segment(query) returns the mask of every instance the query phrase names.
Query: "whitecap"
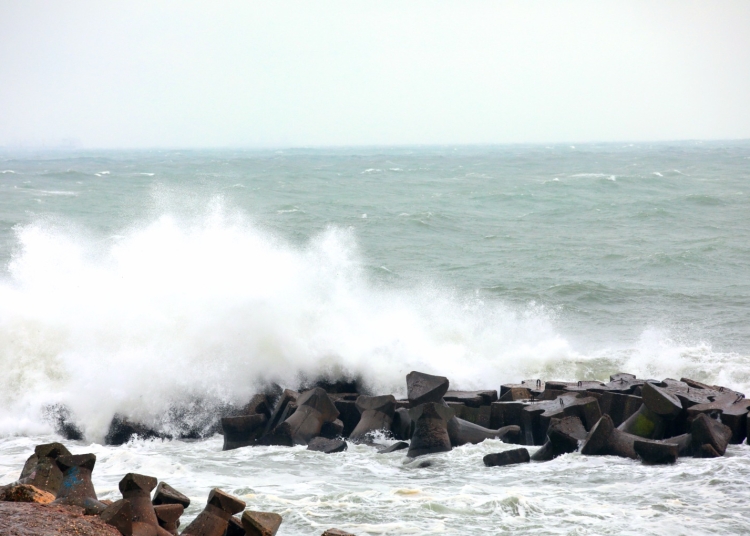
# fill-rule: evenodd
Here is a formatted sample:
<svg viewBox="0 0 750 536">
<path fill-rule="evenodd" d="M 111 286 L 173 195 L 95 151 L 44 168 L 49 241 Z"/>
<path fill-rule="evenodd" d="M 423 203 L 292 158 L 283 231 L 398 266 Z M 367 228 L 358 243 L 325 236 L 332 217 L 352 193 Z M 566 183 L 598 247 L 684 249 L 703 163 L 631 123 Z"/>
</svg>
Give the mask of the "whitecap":
<svg viewBox="0 0 750 536">
<path fill-rule="evenodd" d="M 13 170 L 2 170 L 0 173 L 7 174 L 14 174 L 17 173 Z"/>
</svg>

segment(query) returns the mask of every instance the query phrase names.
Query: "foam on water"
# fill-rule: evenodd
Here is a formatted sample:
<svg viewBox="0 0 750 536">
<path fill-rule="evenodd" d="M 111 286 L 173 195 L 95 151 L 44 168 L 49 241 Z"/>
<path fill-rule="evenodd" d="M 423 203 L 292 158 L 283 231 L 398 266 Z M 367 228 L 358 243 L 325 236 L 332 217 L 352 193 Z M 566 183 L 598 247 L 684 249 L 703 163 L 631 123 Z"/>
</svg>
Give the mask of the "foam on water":
<svg viewBox="0 0 750 536">
<path fill-rule="evenodd" d="M 209 405 L 222 402 L 241 403 L 268 381 L 291 387 L 318 376 L 361 378 L 372 391 L 403 394 L 405 374 L 414 369 L 448 376 L 456 388 L 497 388 L 500 383 L 535 377 L 563 379 L 603 379 L 620 369 L 651 377 L 687 375 L 740 388 L 750 383 L 739 356 L 714 353 L 706 342 L 687 346 L 670 340 L 668 333 L 648 329 L 635 347 L 624 345 L 582 354 L 557 329 L 555 313 L 532 303 L 521 309 L 426 283 L 416 288 L 392 288 L 366 278 L 353 232 L 333 227 L 310 240 L 304 247 L 295 247 L 257 228 L 243 214 L 227 212 L 217 200 L 200 217 L 184 219 L 168 214 L 107 237 L 43 220 L 17 229 L 17 249 L 9 266 L 9 277 L 0 284 L 0 420 L 2 435 L 48 431 L 44 408 L 52 404 L 66 405 L 89 439 L 101 440 L 114 413 L 165 427 L 170 408 L 200 400 Z"/>
</svg>

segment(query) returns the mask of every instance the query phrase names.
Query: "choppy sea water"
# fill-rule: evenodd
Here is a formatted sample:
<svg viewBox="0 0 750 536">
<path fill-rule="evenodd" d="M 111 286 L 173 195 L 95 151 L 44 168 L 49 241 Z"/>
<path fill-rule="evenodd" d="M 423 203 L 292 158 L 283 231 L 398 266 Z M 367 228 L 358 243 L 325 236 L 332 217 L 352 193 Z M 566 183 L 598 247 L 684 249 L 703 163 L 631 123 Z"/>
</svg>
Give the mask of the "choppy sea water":
<svg viewBox="0 0 750 536">
<path fill-rule="evenodd" d="M 170 428 L 170 409 L 201 399 L 205 408 L 223 401 L 242 402 L 267 380 L 290 386 L 320 374 L 360 376 L 373 392 L 404 394 L 406 373 L 414 369 L 448 376 L 455 388 L 490 388 L 526 378 L 603 379 L 620 370 L 659 379 L 685 376 L 750 392 L 750 142 L 718 143 L 255 151 L 201 151 L 0 153 L 0 484 L 14 480 L 34 444 L 52 439 L 43 408 L 65 403 L 88 438 L 71 449 L 98 453 L 94 482 L 102 498 L 116 497 L 116 484 L 125 472 L 141 472 L 162 478 L 194 498 L 187 519 L 198 512 L 212 486 L 244 496 L 251 508 L 276 510 L 286 518 L 279 535 L 316 534 L 333 525 L 360 534 L 445 534 L 517 532 L 523 534 L 740 534 L 750 532 L 747 484 L 750 461 L 747 445 L 731 446 L 725 459 L 679 461 L 674 467 L 651 467 L 627 460 L 567 455 L 548 463 L 487 469 L 480 460 L 485 453 L 510 447 L 494 441 L 431 457 L 434 465 L 422 469 L 399 454 L 377 455 L 369 447 L 355 446 L 335 456 L 271 447 L 222 452 L 219 437 L 203 441 L 137 442 L 118 449 L 99 445 L 114 412 Z"/>
</svg>

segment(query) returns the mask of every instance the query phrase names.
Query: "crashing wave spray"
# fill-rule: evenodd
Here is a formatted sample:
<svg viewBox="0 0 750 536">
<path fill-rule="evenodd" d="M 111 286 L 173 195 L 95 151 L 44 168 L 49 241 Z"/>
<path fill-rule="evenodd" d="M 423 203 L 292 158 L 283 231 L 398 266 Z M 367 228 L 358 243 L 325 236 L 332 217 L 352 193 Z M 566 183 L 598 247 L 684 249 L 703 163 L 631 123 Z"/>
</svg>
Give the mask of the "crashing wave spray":
<svg viewBox="0 0 750 536">
<path fill-rule="evenodd" d="M 379 287 L 365 276 L 352 232 L 331 228 L 298 249 L 262 231 L 242 217 L 214 207 L 207 215 L 186 221 L 168 214 L 104 242 L 44 222 L 17 228 L 18 247 L 0 291 L 0 434 L 38 432 L 50 428 L 43 415 L 50 405 L 65 405 L 89 439 L 102 439 L 115 413 L 144 422 L 163 422 L 172 408 L 201 400 L 216 403 L 241 403 L 268 381 L 295 387 L 304 377 L 360 377 L 372 391 L 402 393 L 405 374 L 414 369 L 448 376 L 458 388 L 497 388 L 499 383 L 547 374 L 573 378 L 582 359 L 557 332 L 545 310 L 533 307 L 519 312 L 500 303 L 486 303 L 476 298 L 457 298 L 452 292 L 429 286 L 408 290 Z"/>
</svg>

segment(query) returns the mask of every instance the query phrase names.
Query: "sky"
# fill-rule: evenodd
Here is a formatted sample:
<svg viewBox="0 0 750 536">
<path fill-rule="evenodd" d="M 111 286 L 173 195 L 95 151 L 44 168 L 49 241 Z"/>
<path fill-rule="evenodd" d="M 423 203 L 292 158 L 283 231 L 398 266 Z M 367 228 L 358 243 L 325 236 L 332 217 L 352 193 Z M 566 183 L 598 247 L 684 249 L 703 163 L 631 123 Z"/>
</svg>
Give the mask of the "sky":
<svg viewBox="0 0 750 536">
<path fill-rule="evenodd" d="M 750 138 L 750 1 L 495 1 L 273 1 L 67 1 L 0 0 L 0 147 L 72 145 L 95 148 L 329 146 L 425 144 L 473 144 Z"/>
</svg>

